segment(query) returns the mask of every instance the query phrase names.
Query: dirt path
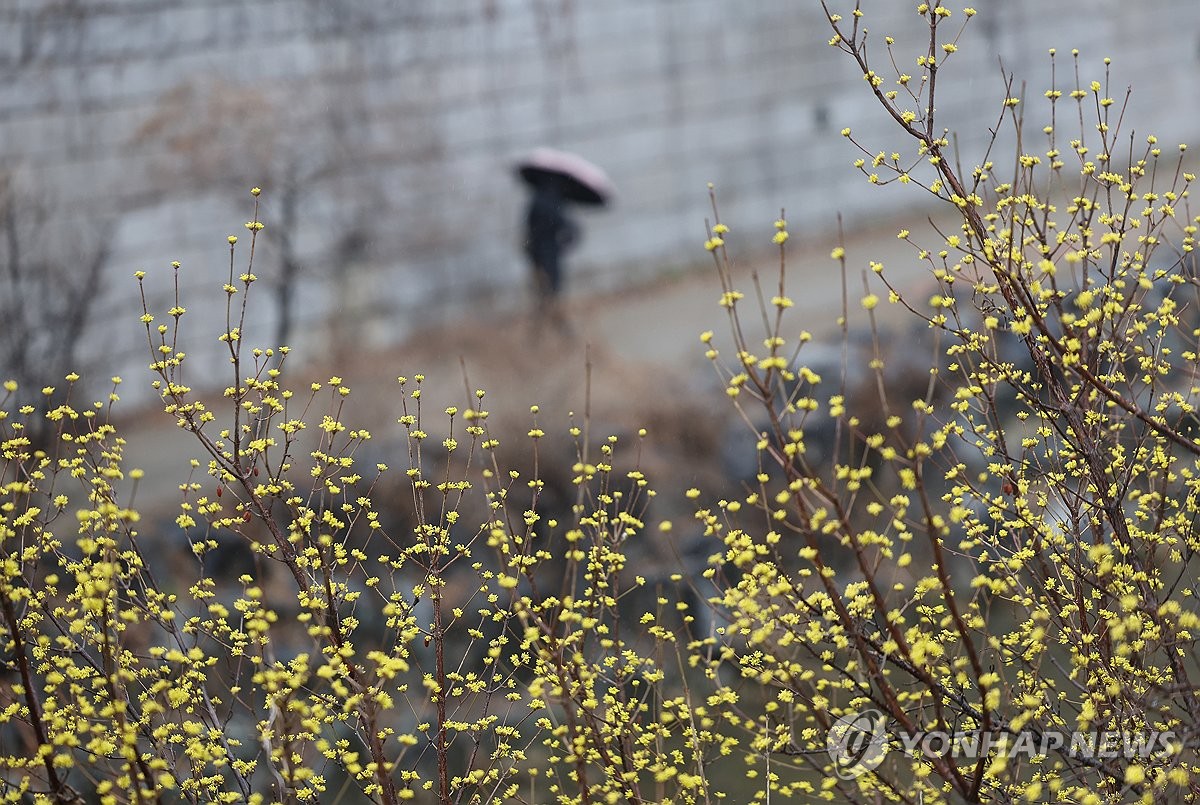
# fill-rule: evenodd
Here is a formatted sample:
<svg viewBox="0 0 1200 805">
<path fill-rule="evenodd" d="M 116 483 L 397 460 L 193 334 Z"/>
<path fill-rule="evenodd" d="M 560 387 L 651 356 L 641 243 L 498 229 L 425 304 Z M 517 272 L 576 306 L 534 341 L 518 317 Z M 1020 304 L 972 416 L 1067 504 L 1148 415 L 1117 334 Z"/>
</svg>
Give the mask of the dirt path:
<svg viewBox="0 0 1200 805">
<path fill-rule="evenodd" d="M 493 424 L 521 434 L 528 428 L 530 404 L 540 405 L 539 424 L 548 431 L 566 431 L 569 411 L 579 419 L 589 404 L 595 430 L 627 431 L 635 426 L 657 424 L 672 429 L 670 412 L 686 403 L 702 410 L 722 407 L 723 397 L 710 396 L 716 384 L 698 335 L 707 329 L 717 332 L 717 346 L 728 346 L 726 312 L 718 304 L 720 287 L 716 272 L 697 243 L 698 263 L 689 273 L 625 292 L 570 298 L 567 308 L 574 336 L 566 339 L 548 330 L 536 339 L 528 316 L 479 313 L 469 321 L 426 332 L 390 350 L 355 356 L 351 361 L 325 366 L 318 360 L 291 366 L 284 383 L 300 392 L 313 380 L 339 375 L 353 390 L 346 407 L 346 422 L 373 430 L 383 450 L 403 435 L 395 422 L 401 408 L 397 376 L 425 373 L 424 411 L 440 416 L 446 405 L 464 405 L 467 387 L 487 389 Z M 791 333 L 834 334 L 841 309 L 842 277 L 830 252 L 837 243 L 835 235 L 791 239 L 788 252 L 787 293 L 796 303 L 785 321 Z M 127 414 L 121 428 L 128 441 L 127 463 L 147 471 L 137 496 L 141 504 L 178 499 L 178 485 L 188 479 L 188 457 L 198 457 L 198 446 L 165 415 L 151 410 Z M 922 294 L 928 280 L 910 245 L 897 240 L 896 231 L 908 226 L 932 247 L 937 242 L 926 221 L 882 220 L 846 238 L 851 327 L 865 326 L 866 317 L 858 303 L 863 294 L 861 276 L 870 260 L 883 260 L 892 282 Z M 778 280 L 778 264 L 769 258 L 745 266 L 737 255 L 745 251 L 740 232 L 728 237 L 738 288 L 748 295 L 741 313 L 756 338 L 761 326 L 753 298 L 752 272 L 759 270 L 769 298 Z M 882 303 L 877 311 L 885 322 L 899 319 L 896 307 Z M 887 298 L 877 278 L 872 276 L 873 291 Z M 689 438 L 667 433 L 664 438 Z"/>
<path fill-rule="evenodd" d="M 727 328 L 726 312 L 717 305 L 720 289 L 715 268 L 701 261 L 695 270 L 684 277 L 597 300 L 583 300 L 575 306 L 581 334 L 593 343 L 604 344 L 618 357 L 632 361 L 650 361 L 691 371 L 705 363 L 697 336 L 710 328 L 720 336 Z M 841 307 L 842 278 L 830 251 L 839 244 L 836 235 L 827 234 L 805 238 L 794 237 L 788 244 L 786 290 L 797 306 L 788 315 L 792 327 L 818 333 L 834 332 Z M 866 318 L 858 303 L 863 294 L 861 275 L 870 260 L 883 261 L 891 281 L 901 287 L 920 287 L 926 283 L 926 270 L 916 260 L 913 247 L 896 239 L 897 230 L 907 227 L 920 234 L 931 247 L 936 245 L 936 235 L 924 236 L 930 225 L 923 219 L 887 219 L 871 225 L 869 229 L 849 234 L 846 240 L 850 324 L 865 324 Z M 739 258 L 745 236 L 735 232 L 727 237 L 740 290 L 750 295 L 754 268 L 760 273 L 769 298 L 778 280 L 778 263 L 772 258 L 761 258 L 749 266 Z M 897 316 L 882 303 L 876 313 L 892 322 Z M 876 277 L 870 277 L 875 292 L 887 297 Z M 954 226 L 952 217 L 936 219 L 941 227 Z M 748 297 L 743 313 L 757 314 Z"/>
</svg>

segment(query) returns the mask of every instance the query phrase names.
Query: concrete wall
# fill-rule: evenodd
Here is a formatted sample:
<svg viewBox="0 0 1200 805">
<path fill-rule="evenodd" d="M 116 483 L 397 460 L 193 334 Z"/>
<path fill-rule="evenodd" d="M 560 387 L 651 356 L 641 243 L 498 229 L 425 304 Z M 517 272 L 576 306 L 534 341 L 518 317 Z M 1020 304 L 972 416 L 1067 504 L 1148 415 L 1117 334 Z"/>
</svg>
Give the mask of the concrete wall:
<svg viewBox="0 0 1200 805">
<path fill-rule="evenodd" d="M 268 296 L 286 235 L 303 271 L 295 281 L 299 345 L 309 350 L 388 344 L 432 320 L 521 303 L 526 273 L 517 242 L 524 194 L 510 171 L 513 158 L 537 144 L 577 150 L 606 168 L 621 191 L 612 210 L 581 215 L 588 236 L 569 266 L 574 290 L 626 286 L 702 258 L 707 181 L 717 184 L 724 218 L 744 237 L 766 239 L 781 206 L 799 233 L 832 225 L 839 210 L 853 227 L 912 205 L 912 190 L 872 188 L 848 166 L 856 154 L 838 132 L 846 125 L 872 150 L 906 146 L 872 102 L 853 63 L 833 49 L 816 0 L 608 0 L 252 0 L 8 0 L 0 6 L 0 164 L 21 204 L 39 206 L 58 224 L 31 246 L 53 250 L 55 237 L 70 232 L 72 249 L 109 248 L 99 319 L 86 351 L 105 357 L 101 372 L 140 365 L 131 273 L 148 270 L 155 305 L 168 290 L 169 261 L 182 260 L 197 358 L 219 364 L 210 338 L 224 318 L 220 286 L 228 270 L 226 234 L 245 234 L 252 185 L 262 185 L 267 239 L 255 265 Z M 1103 56 L 1113 56 L 1111 95 L 1136 89 L 1128 118 L 1172 144 L 1200 133 L 1194 86 L 1200 40 L 1200 5 L 1188 0 L 1008 0 L 983 3 L 938 86 L 938 109 L 945 124 L 961 130 L 967 155 L 977 154 L 1003 92 L 999 63 L 1028 83 L 1029 115 L 1039 117 L 1049 74 L 1048 47 L 1058 47 L 1058 85 L 1075 85 L 1070 48 L 1079 47 L 1081 80 L 1103 79 Z M 897 51 L 910 65 L 923 32 L 910 3 L 868 3 L 868 26 L 897 38 Z M 254 338 L 269 342 L 274 312 L 265 298 Z"/>
</svg>

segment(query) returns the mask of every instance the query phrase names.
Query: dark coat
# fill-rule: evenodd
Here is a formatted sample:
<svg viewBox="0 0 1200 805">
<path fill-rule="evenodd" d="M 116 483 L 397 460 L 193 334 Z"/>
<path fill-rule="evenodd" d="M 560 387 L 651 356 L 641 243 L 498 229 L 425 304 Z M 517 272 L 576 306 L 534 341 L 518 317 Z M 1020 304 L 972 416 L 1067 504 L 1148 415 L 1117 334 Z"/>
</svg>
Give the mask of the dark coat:
<svg viewBox="0 0 1200 805">
<path fill-rule="evenodd" d="M 527 213 L 525 249 L 540 282 L 544 283 L 547 291 L 555 295 L 562 287 L 562 255 L 579 240 L 579 228 L 565 215 L 565 204 L 562 196 L 551 187 L 537 186 L 534 190 Z"/>
</svg>

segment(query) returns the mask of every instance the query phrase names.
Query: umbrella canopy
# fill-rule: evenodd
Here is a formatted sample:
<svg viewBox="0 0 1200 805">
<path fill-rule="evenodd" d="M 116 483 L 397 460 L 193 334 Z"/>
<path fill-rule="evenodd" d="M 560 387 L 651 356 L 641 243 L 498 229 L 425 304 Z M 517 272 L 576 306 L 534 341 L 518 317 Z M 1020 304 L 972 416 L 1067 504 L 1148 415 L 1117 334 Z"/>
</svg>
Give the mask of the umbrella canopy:
<svg viewBox="0 0 1200 805">
<path fill-rule="evenodd" d="M 537 148 L 517 163 L 518 173 L 525 182 L 536 186 L 555 183 L 564 198 L 584 204 L 603 205 L 615 195 L 615 187 L 602 169 L 579 155 L 550 148 Z"/>
</svg>

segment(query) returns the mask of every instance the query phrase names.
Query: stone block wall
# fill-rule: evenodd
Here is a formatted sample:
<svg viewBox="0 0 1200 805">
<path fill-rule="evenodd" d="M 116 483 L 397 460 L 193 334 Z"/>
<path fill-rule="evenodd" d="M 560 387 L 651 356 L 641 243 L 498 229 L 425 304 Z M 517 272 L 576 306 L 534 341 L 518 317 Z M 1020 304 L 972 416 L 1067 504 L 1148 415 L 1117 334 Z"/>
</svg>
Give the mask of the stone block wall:
<svg viewBox="0 0 1200 805">
<path fill-rule="evenodd" d="M 70 235 L 73 253 L 103 248 L 107 266 L 84 355 L 104 374 L 141 365 L 131 273 L 145 269 L 156 305 L 169 291 L 169 261 L 181 260 L 195 356 L 213 368 L 222 362 L 211 336 L 224 318 L 220 286 L 229 269 L 225 235 L 239 234 L 252 206 L 247 189 L 261 184 L 266 235 L 256 268 L 268 297 L 286 244 L 297 264 L 295 342 L 307 350 L 390 344 L 432 321 L 521 304 L 526 287 L 518 230 L 524 197 L 510 167 L 515 157 L 540 144 L 578 151 L 607 169 L 621 192 L 612 210 L 581 215 L 587 238 L 569 266 L 575 291 L 629 286 L 700 259 L 709 181 L 720 191 L 723 217 L 744 237 L 766 239 L 781 206 L 799 235 L 831 226 L 841 211 L 852 228 L 909 208 L 915 196 L 898 188 L 872 188 L 848 166 L 856 155 L 838 131 L 849 125 L 864 144 L 890 151 L 901 141 L 869 98 L 852 63 L 825 43 L 830 36 L 816 1 L 622 0 L 591 4 L 574 0 L 192 0 L 9 0 L 0 6 L 0 169 L 21 209 L 37 209 L 55 225 L 26 236 L 28 248 L 54 250 L 53 239 Z M 1182 0 L 1010 0 L 981 4 L 939 86 L 937 108 L 969 156 L 977 155 L 1003 95 L 1000 64 L 1022 81 L 1033 118 L 1049 78 L 1048 47 L 1058 47 L 1057 82 L 1070 89 L 1075 79 L 1069 48 L 1079 47 L 1082 80 L 1103 79 L 1102 57 L 1113 56 L 1111 95 L 1135 88 L 1128 117 L 1171 144 L 1200 134 L 1192 77 L 1200 54 L 1200 5 Z M 907 59 L 922 37 L 911 3 L 867 3 L 871 29 L 892 34 Z M 269 343 L 275 312 L 262 300 L 254 338 Z"/>
</svg>

